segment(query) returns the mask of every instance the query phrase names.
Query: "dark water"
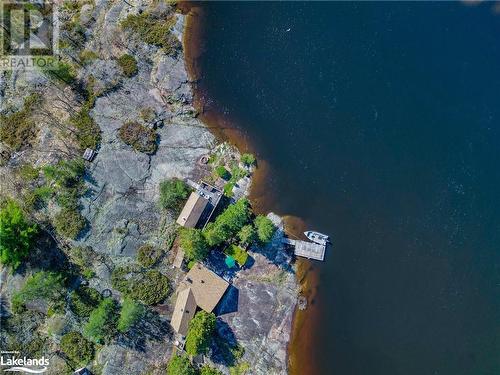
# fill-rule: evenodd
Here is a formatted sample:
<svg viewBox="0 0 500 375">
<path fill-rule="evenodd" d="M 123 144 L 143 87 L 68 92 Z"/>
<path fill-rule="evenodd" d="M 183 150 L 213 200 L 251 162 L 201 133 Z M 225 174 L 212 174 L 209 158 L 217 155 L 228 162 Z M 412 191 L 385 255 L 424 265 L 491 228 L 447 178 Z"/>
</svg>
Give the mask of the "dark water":
<svg viewBox="0 0 500 375">
<path fill-rule="evenodd" d="M 202 75 L 200 84 L 213 100 L 210 105 L 237 122 L 251 140 L 260 158 L 267 160 L 272 170 L 264 190 L 269 209 L 303 218 L 311 228 L 330 234 L 335 242 L 324 263 L 312 265 L 320 277 L 313 303 L 314 323 L 308 325 L 314 340 L 304 345 L 295 373 L 354 375 L 496 375 L 500 373 L 500 14 L 494 14 L 492 3 L 472 7 L 457 3 L 231 3 L 224 2 L 205 4 L 208 20 L 203 29 L 206 52 L 199 61 Z"/>
</svg>

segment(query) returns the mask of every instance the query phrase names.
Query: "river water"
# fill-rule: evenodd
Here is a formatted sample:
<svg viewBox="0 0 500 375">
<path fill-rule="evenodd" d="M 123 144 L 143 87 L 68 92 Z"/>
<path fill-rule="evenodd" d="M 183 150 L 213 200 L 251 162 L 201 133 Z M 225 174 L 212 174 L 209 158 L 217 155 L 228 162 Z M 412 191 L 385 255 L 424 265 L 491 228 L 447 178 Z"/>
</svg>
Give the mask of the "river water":
<svg viewBox="0 0 500 375">
<path fill-rule="evenodd" d="M 198 100 L 204 105 L 206 121 L 233 128 L 233 139 L 255 152 L 261 161 L 260 179 L 253 193 L 258 208 L 301 218 L 305 226 L 331 235 L 333 243 L 324 262 L 302 263 L 302 270 L 309 273 L 303 288 L 309 299 L 309 309 L 297 316 L 290 354 L 293 374 L 382 375 L 500 375 L 500 8 L 493 3 L 470 5 L 461 3 L 365 2 L 302 3 L 298 2 L 254 3 L 210 2 L 192 10 L 196 37 L 187 42 L 187 55 L 198 78 Z"/>
</svg>

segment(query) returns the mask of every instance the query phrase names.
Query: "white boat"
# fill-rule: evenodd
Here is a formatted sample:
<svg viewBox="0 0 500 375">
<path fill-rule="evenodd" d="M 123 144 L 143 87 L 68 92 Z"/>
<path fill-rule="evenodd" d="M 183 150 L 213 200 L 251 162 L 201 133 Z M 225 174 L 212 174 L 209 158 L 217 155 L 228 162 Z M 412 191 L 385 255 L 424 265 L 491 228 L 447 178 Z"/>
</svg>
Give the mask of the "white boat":
<svg viewBox="0 0 500 375">
<path fill-rule="evenodd" d="M 308 239 L 309 239 L 314 242 L 322 245 L 326 245 L 329 241 L 329 236 L 315 231 L 306 231 L 304 233 Z"/>
</svg>

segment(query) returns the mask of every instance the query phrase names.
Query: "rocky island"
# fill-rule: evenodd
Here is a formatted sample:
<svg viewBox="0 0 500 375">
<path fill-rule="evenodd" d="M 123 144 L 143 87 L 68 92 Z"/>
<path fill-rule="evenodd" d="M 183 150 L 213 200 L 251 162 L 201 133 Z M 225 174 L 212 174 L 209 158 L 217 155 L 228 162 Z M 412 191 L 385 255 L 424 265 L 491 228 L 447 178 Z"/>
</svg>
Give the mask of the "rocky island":
<svg viewBox="0 0 500 375">
<path fill-rule="evenodd" d="M 48 359 L 47 374 L 89 373 L 94 374 L 287 374 L 287 348 L 298 291 L 291 255 L 282 247 L 283 223 L 277 215 L 255 216 L 246 197 L 256 163 L 255 158 L 217 140 L 198 118 L 182 52 L 184 17 L 174 5 L 164 1 L 70 0 L 58 2 L 60 25 L 60 60 L 57 70 L 17 70 L 0 72 L 0 172 L 1 348 L 21 357 Z M 189 301 L 192 280 L 189 276 L 199 265 L 227 284 L 211 312 L 195 300 L 185 333 L 173 328 L 173 315 L 189 313 L 178 302 L 182 292 Z M 199 187 L 201 182 L 221 196 L 207 215 L 206 200 L 211 201 Z M 182 213 L 192 215 L 203 204 L 191 226 Z M 210 295 L 213 286 L 202 276 L 203 289 Z"/>
</svg>

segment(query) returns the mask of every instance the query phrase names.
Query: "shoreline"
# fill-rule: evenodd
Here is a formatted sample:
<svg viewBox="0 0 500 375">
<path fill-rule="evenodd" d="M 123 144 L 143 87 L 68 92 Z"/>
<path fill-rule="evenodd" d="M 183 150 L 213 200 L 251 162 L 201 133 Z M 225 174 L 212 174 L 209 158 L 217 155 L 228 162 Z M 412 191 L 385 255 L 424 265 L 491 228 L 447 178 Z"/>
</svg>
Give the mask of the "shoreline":
<svg viewBox="0 0 500 375">
<path fill-rule="evenodd" d="M 241 152 L 251 152 L 258 155 L 256 148 L 251 142 L 247 134 L 223 114 L 214 109 L 207 103 L 210 99 L 208 93 L 198 84 L 201 74 L 200 68 L 197 64 L 197 60 L 203 53 L 204 47 L 200 36 L 202 25 L 203 9 L 199 5 L 185 2 L 179 8 L 185 16 L 184 30 L 182 38 L 185 64 L 193 95 L 193 106 L 199 113 L 198 117 L 207 127 L 217 139 L 228 142 L 236 147 Z M 307 351 L 302 350 L 311 343 L 309 326 L 312 322 L 306 318 L 310 315 L 311 306 L 302 311 L 295 305 L 292 317 L 290 339 L 287 345 L 286 367 L 289 374 L 296 374 L 313 373 L 313 364 L 309 363 L 309 367 L 304 366 L 303 355 L 307 356 Z M 270 200 L 265 198 L 265 182 L 270 174 L 270 167 L 266 161 L 258 157 L 258 165 L 252 178 L 252 183 L 249 194 L 249 198 L 256 213 L 262 213 L 270 211 L 275 212 L 270 206 Z M 317 284 L 317 274 L 311 275 L 311 271 L 315 269 L 310 261 L 297 259 L 295 277 L 301 294 L 306 296 L 309 302 Z M 275 213 L 283 217 L 286 232 L 298 235 L 305 229 L 306 225 L 300 218 Z M 303 336 L 309 337 L 304 341 Z M 305 336 L 302 330 L 306 329 Z"/>
</svg>

